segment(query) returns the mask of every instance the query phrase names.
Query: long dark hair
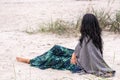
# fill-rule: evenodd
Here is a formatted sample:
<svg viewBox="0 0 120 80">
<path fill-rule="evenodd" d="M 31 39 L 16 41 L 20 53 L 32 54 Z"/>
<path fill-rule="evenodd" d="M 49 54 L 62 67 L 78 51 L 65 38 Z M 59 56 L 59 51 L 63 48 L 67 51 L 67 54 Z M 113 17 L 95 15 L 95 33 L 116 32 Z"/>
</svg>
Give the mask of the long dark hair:
<svg viewBox="0 0 120 80">
<path fill-rule="evenodd" d="M 102 31 L 100 27 L 97 19 L 96 16 L 93 15 L 93 14 L 87 13 L 89 14 L 85 14 L 83 17 L 80 30 L 81 35 L 80 40 L 81 45 L 82 43 L 84 38 L 86 37 L 90 38 L 88 39 L 88 43 L 91 39 L 96 48 L 100 50 L 101 54 L 103 54 L 102 48 L 103 48 L 101 35 L 101 31 Z"/>
</svg>

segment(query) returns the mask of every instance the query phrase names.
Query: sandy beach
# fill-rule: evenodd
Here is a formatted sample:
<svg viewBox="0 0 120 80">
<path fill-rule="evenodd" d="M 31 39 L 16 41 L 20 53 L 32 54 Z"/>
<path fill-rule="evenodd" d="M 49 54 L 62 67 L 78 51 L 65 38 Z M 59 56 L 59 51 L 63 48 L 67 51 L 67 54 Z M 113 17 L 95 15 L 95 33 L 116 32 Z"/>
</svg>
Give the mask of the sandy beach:
<svg viewBox="0 0 120 80">
<path fill-rule="evenodd" d="M 37 28 L 40 23 L 48 22 L 52 19 L 55 20 L 59 18 L 68 21 L 75 21 L 78 17 L 80 14 L 84 13 L 84 10 L 90 5 L 91 5 L 96 8 L 100 8 L 102 7 L 107 8 L 108 1 L 104 0 L 99 1 L 95 0 L 91 2 L 86 1 L 64 0 L 14 0 L 0 0 L 0 80 L 119 80 L 120 78 L 120 53 L 119 55 L 120 49 L 120 34 L 115 34 L 111 32 L 107 32 L 103 31 L 102 35 L 104 43 L 104 58 L 105 60 L 112 69 L 116 70 L 116 74 L 115 77 L 104 79 L 88 74 L 84 75 L 80 75 L 77 73 L 74 74 L 68 71 L 62 71 L 50 69 L 45 70 L 41 70 L 37 68 L 31 67 L 27 64 L 17 62 L 16 60 L 16 56 L 24 57 L 29 58 L 33 58 L 37 56 L 42 54 L 48 50 L 53 46 L 56 44 L 64 46 L 68 48 L 74 49 L 76 45 L 78 42 L 79 37 L 75 37 L 69 36 L 71 37 L 63 36 L 59 36 L 55 34 L 49 33 L 28 34 L 24 32 L 27 29 L 31 27 L 32 28 Z M 113 4 L 110 5 L 112 8 L 113 13 L 114 11 L 118 10 L 120 2 L 119 0 L 116 0 Z"/>
</svg>

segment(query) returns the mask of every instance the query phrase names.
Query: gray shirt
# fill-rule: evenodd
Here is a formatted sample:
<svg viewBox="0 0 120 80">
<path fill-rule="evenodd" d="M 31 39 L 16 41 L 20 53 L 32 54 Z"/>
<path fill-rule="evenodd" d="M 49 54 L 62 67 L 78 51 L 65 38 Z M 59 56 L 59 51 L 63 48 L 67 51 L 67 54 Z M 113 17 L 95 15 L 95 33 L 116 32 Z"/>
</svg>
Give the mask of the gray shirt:
<svg viewBox="0 0 120 80">
<path fill-rule="evenodd" d="M 110 76 L 114 76 L 115 72 L 115 71 L 110 68 L 106 63 L 104 60 L 102 55 L 99 49 L 96 48 L 91 39 L 87 44 L 88 38 L 85 38 L 82 43 L 82 47 L 81 48 L 80 43 L 78 43 L 75 49 L 74 53 L 76 54 L 77 60 L 77 65 L 81 67 L 85 70 L 85 72 L 97 75 L 98 76 L 109 77 L 111 77 L 107 75 L 106 73 L 112 73 L 112 75 Z"/>
</svg>

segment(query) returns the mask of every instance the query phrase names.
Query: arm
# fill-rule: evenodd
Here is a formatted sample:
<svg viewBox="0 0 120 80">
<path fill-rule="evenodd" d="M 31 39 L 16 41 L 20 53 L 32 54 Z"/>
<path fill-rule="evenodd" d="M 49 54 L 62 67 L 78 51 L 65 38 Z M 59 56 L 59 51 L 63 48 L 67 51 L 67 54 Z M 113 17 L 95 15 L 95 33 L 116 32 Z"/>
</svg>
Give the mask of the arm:
<svg viewBox="0 0 120 80">
<path fill-rule="evenodd" d="M 71 60 L 71 64 L 76 64 L 77 62 L 77 58 L 80 52 L 81 47 L 80 44 L 81 43 L 78 43 L 75 48 L 75 50 L 72 55 Z"/>
</svg>

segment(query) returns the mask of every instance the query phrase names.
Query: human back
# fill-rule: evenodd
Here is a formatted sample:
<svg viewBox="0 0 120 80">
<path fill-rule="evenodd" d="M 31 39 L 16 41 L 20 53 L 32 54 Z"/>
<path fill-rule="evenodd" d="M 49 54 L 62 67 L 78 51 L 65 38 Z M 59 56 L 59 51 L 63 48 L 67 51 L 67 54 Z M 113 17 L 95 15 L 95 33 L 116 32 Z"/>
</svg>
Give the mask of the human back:
<svg viewBox="0 0 120 80">
<path fill-rule="evenodd" d="M 99 25 L 97 18 L 92 14 L 88 13 L 89 14 L 85 14 L 83 17 L 83 18 L 80 28 L 81 26 L 80 31 L 81 35 L 80 40 L 81 45 L 82 43 L 84 38 L 87 37 L 88 39 L 89 40 L 87 41 L 88 43 L 91 39 L 96 48 L 100 50 L 101 54 L 103 53 L 102 48 L 103 48 L 102 44 L 103 46 L 102 42 L 101 33 L 102 30 Z"/>
</svg>

